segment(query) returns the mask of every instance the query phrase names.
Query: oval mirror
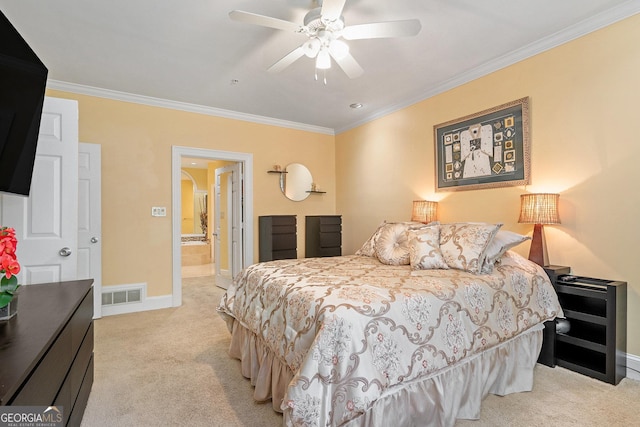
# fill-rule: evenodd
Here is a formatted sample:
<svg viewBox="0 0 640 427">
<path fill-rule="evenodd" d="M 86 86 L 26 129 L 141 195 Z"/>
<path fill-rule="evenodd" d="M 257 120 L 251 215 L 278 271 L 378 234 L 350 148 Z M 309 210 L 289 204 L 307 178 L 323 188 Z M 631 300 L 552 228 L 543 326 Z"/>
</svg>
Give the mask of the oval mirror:
<svg viewBox="0 0 640 427">
<path fill-rule="evenodd" d="M 281 174 L 281 189 L 284 195 L 289 199 L 293 201 L 301 201 L 307 198 L 311 189 L 312 181 L 312 177 L 310 172 L 303 164 L 293 163 L 286 166 L 286 173 Z"/>
</svg>

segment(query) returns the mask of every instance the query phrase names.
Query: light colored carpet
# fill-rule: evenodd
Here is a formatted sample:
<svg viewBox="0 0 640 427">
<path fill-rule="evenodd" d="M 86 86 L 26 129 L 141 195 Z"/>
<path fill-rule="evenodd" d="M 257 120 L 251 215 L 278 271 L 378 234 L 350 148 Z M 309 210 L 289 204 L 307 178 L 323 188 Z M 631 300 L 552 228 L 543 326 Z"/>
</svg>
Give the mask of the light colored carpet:
<svg viewBox="0 0 640 427">
<path fill-rule="evenodd" d="M 95 379 L 81 427 L 156 426 L 225 426 L 273 427 L 282 425 L 282 416 L 274 412 L 270 403 L 253 402 L 251 383 L 240 375 L 239 362 L 230 358 L 227 353 L 230 337 L 225 324 L 215 311 L 223 290 L 212 285 L 213 277 L 183 279 L 183 307 L 101 318 L 95 321 Z M 456 427 L 535 426 L 625 426 L 640 425 L 640 382 L 625 379 L 616 387 L 560 368 L 553 369 L 537 365 L 534 391 L 504 397 L 488 396 L 483 403 L 481 419 L 477 421 L 458 421 Z"/>
</svg>

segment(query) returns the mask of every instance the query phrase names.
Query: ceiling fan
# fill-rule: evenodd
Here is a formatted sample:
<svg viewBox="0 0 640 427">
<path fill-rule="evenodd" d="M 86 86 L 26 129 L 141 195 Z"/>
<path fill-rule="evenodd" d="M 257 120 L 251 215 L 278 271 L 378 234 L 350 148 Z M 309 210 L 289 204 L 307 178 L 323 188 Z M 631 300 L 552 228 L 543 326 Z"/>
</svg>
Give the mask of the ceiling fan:
<svg viewBox="0 0 640 427">
<path fill-rule="evenodd" d="M 230 18 L 237 21 L 287 31 L 304 34 L 310 39 L 286 55 L 270 67 L 267 71 L 274 72 L 280 72 L 303 56 L 315 59 L 316 70 L 325 70 L 330 68 L 332 59 L 336 62 L 349 78 L 355 78 L 361 76 L 364 71 L 349 51 L 349 47 L 344 40 L 352 40 L 409 36 L 417 35 L 421 29 L 421 22 L 417 19 L 372 23 L 349 26 L 345 26 L 342 13 L 346 0 L 323 0 L 320 7 L 313 9 L 306 14 L 302 25 L 272 17 L 252 13 L 238 10 L 234 10 L 229 13 Z"/>
</svg>

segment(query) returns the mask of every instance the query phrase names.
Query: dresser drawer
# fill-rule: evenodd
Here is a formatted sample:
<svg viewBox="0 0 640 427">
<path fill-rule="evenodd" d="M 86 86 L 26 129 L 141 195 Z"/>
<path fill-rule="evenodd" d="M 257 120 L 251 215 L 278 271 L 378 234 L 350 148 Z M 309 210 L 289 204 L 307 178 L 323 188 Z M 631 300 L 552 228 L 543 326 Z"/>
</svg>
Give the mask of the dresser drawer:
<svg viewBox="0 0 640 427">
<path fill-rule="evenodd" d="M 272 246 L 272 250 L 275 251 L 294 249 L 298 248 L 297 247 L 297 238 L 295 234 L 284 234 L 280 235 L 273 235 Z"/>
<path fill-rule="evenodd" d="M 65 419 L 72 413 L 88 368 L 92 359 L 94 342 L 93 337 L 93 323 L 91 323 L 69 372 L 54 402 L 54 406 L 63 406 L 65 411 Z"/>
<path fill-rule="evenodd" d="M 16 406 L 50 406 L 53 402 L 61 386 L 70 367 L 72 359 L 71 345 L 72 339 L 72 333 L 71 328 L 65 327 L 60 334 L 58 338 L 44 356 L 39 364 L 10 404 Z"/>
<path fill-rule="evenodd" d="M 341 216 L 319 216 L 318 219 L 321 226 L 326 225 L 340 225 L 341 223 Z"/>
<path fill-rule="evenodd" d="M 72 351 L 75 355 L 83 341 L 88 330 L 92 322 L 93 312 L 93 297 L 94 293 L 92 287 L 80 304 L 69 323 L 72 333 Z"/>
<path fill-rule="evenodd" d="M 319 229 L 320 233 L 341 233 L 341 224 L 320 224 Z"/>
<path fill-rule="evenodd" d="M 335 247 L 341 247 L 341 233 L 320 233 L 320 248 Z"/>
<path fill-rule="evenodd" d="M 295 224 L 293 225 L 274 225 L 272 228 L 272 234 L 276 235 L 277 234 L 291 234 L 295 235 L 296 231 L 296 226 Z"/>
<path fill-rule="evenodd" d="M 274 216 L 267 217 L 271 219 L 271 224 L 274 226 L 293 226 L 295 232 L 296 222 L 296 216 L 290 215 L 286 215 L 282 216 L 274 215 Z"/>
<path fill-rule="evenodd" d="M 80 426 L 86 407 L 94 379 L 94 364 L 93 353 L 89 361 L 89 365 L 87 369 L 75 403 L 73 412 L 69 416 L 67 423 L 67 426 Z"/>
<path fill-rule="evenodd" d="M 293 249 L 289 250 L 285 250 L 273 251 L 272 255 L 274 260 L 291 259 L 295 259 L 297 256 L 297 251 L 296 249 Z"/>
<path fill-rule="evenodd" d="M 328 247 L 324 248 L 319 248 L 317 254 L 317 256 L 324 257 L 342 256 L 341 250 L 341 247 Z"/>
<path fill-rule="evenodd" d="M 71 382 L 71 389 L 76 391 L 80 390 L 81 385 L 93 354 L 94 344 L 94 327 L 92 322 L 81 346 L 76 356 L 67 380 Z M 71 397 L 73 402 L 78 397 L 73 395 Z"/>
</svg>

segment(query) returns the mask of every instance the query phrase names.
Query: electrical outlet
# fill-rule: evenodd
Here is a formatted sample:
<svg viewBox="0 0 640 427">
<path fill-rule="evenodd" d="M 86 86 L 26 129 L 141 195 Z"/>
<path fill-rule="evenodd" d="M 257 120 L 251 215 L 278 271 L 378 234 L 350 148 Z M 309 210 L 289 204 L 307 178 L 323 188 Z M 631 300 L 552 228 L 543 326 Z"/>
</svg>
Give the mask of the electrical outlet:
<svg viewBox="0 0 640 427">
<path fill-rule="evenodd" d="M 166 207 L 152 207 L 151 214 L 152 216 L 157 217 L 165 217 L 166 215 Z"/>
</svg>

